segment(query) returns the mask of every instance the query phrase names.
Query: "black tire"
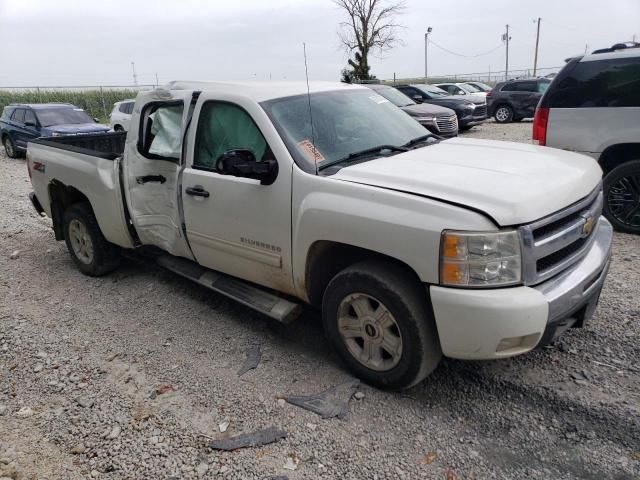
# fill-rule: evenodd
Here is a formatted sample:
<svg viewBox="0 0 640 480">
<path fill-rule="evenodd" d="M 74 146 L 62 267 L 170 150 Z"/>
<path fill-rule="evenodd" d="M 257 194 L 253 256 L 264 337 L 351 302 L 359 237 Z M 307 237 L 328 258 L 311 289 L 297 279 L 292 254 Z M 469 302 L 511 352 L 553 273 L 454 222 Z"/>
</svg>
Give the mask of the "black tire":
<svg viewBox="0 0 640 480">
<path fill-rule="evenodd" d="M 604 177 L 603 187 L 604 195 L 604 204 L 603 213 L 617 231 L 635 234 L 640 234 L 640 159 L 627 162 L 615 168 Z"/>
<path fill-rule="evenodd" d="M 116 132 L 120 132 L 124 131 L 124 128 L 120 125 L 115 125 L 113 129 Z"/>
<path fill-rule="evenodd" d="M 497 106 L 494 113 L 494 118 L 496 122 L 501 124 L 508 123 L 512 122 L 514 117 L 514 112 L 511 106 L 504 104 L 500 104 L 502 105 Z"/>
<path fill-rule="evenodd" d="M 357 377 L 370 384 L 383 389 L 396 390 L 408 388 L 420 382 L 436 368 L 442 356 L 436 325 L 428 303 L 426 290 L 413 273 L 406 268 L 392 262 L 384 261 L 365 261 L 349 267 L 337 274 L 331 281 L 324 292 L 322 314 L 325 333 L 349 368 Z M 396 365 L 385 370 L 375 370 L 366 366 L 351 353 L 347 344 L 339 329 L 339 313 L 343 304 L 350 296 L 363 294 L 376 300 L 392 315 L 395 325 L 392 327 L 401 340 L 401 351 Z M 368 331 L 366 326 L 360 330 L 363 335 Z"/>
<path fill-rule="evenodd" d="M 466 125 L 464 126 L 460 126 L 459 128 L 459 132 L 465 132 L 470 130 L 473 126 L 470 126 Z"/>
<path fill-rule="evenodd" d="M 79 270 L 83 273 L 89 276 L 102 276 L 114 270 L 119 264 L 121 257 L 119 247 L 109 242 L 104 238 L 89 204 L 85 203 L 78 203 L 71 206 L 64 212 L 63 221 L 63 228 L 66 244 L 73 260 Z M 77 221 L 81 225 L 85 227 L 87 235 L 91 241 L 92 253 L 89 257 L 89 261 L 81 259 L 74 249 L 74 245 L 73 234 L 69 232 L 73 221 Z"/>
<path fill-rule="evenodd" d="M 9 135 L 5 135 L 2 141 L 6 154 L 9 158 L 18 158 L 20 155 L 15 145 L 15 144 Z"/>
</svg>

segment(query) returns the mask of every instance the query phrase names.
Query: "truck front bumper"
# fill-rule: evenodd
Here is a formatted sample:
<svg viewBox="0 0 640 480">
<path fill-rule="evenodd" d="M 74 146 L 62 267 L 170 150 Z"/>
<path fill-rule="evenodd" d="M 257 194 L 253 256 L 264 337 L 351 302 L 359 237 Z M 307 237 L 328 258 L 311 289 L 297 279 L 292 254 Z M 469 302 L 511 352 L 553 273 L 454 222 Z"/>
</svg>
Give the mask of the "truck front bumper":
<svg viewBox="0 0 640 480">
<path fill-rule="evenodd" d="M 447 357 L 462 359 L 491 359 L 508 357 L 524 353 L 555 338 L 571 326 L 581 326 L 594 312 L 608 271 L 614 230 L 605 218 L 601 216 L 595 233 L 596 237 L 587 255 L 562 273 L 539 285 L 489 290 L 458 289 L 435 286 L 430 287 L 430 295 L 442 350 Z"/>
</svg>

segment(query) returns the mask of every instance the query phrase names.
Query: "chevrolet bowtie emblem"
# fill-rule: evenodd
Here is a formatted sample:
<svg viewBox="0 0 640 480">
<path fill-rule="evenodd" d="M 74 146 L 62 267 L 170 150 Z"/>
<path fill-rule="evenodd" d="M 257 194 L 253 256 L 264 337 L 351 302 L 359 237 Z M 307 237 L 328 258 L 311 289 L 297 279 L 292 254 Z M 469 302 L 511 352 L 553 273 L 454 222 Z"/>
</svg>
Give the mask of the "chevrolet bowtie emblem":
<svg viewBox="0 0 640 480">
<path fill-rule="evenodd" d="M 585 222 L 582 228 L 582 234 L 584 237 L 588 236 L 592 232 L 594 225 L 594 219 L 592 216 L 588 216 L 590 217 L 585 218 Z"/>
</svg>

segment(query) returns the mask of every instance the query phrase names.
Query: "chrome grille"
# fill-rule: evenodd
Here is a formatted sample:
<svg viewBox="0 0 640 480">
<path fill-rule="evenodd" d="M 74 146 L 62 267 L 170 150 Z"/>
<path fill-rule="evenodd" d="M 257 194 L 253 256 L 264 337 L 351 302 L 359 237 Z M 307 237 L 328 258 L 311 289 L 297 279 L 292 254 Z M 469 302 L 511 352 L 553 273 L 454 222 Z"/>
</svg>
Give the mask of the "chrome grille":
<svg viewBox="0 0 640 480">
<path fill-rule="evenodd" d="M 473 115 L 474 117 L 485 116 L 487 115 L 487 107 L 486 103 L 481 105 L 476 105 L 475 108 Z"/>
<path fill-rule="evenodd" d="M 567 208 L 550 216 L 520 228 L 523 244 L 524 280 L 526 285 L 534 285 L 554 276 L 582 258 L 587 252 L 593 241 L 593 233 L 597 230 L 603 206 L 602 186 L 601 185 L 587 197 Z"/>
<path fill-rule="evenodd" d="M 455 115 L 449 115 L 440 117 L 436 117 L 436 125 L 439 131 L 444 133 L 448 133 L 453 132 L 458 130 L 457 116 Z"/>
</svg>

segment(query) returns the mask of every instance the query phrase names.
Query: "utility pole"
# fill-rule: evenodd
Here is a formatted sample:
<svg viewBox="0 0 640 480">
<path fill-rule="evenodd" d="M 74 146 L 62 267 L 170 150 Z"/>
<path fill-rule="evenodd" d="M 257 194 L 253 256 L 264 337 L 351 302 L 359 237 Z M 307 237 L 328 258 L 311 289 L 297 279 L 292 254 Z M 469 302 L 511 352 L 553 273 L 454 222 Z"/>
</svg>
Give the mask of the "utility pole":
<svg viewBox="0 0 640 480">
<path fill-rule="evenodd" d="M 159 81 L 158 74 L 156 71 L 155 75 L 156 83 L 156 87 L 159 87 Z"/>
<path fill-rule="evenodd" d="M 424 83 L 427 84 L 428 82 L 428 37 L 429 35 L 432 31 L 432 27 L 428 27 L 427 31 L 425 34 L 425 78 Z"/>
<path fill-rule="evenodd" d="M 508 76 L 509 54 L 509 42 L 511 38 L 509 35 L 509 26 L 507 23 L 506 28 L 506 32 L 502 37 L 503 41 L 505 41 L 506 45 L 506 54 L 505 73 L 505 80 L 508 80 Z"/>
<path fill-rule="evenodd" d="M 535 53 L 534 62 L 533 75 L 535 78 L 537 71 L 538 51 L 540 32 L 540 25 L 541 19 L 542 18 L 538 17 L 537 22 L 537 33 L 536 38 Z"/>
<path fill-rule="evenodd" d="M 137 77 L 135 69 L 135 62 L 132 61 L 131 63 L 132 67 L 133 77 L 134 85 L 137 86 L 138 86 Z"/>
</svg>

